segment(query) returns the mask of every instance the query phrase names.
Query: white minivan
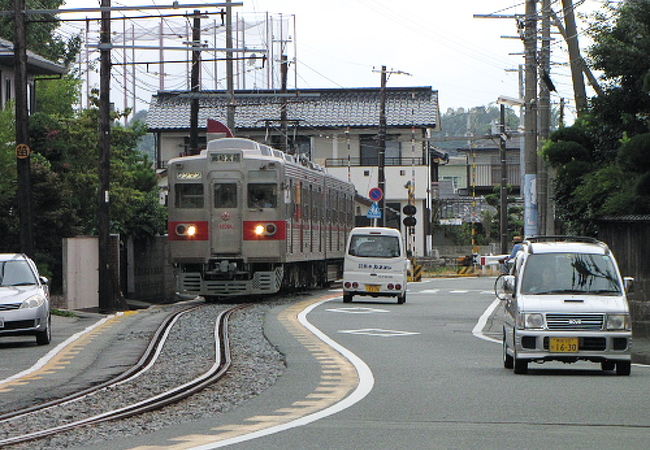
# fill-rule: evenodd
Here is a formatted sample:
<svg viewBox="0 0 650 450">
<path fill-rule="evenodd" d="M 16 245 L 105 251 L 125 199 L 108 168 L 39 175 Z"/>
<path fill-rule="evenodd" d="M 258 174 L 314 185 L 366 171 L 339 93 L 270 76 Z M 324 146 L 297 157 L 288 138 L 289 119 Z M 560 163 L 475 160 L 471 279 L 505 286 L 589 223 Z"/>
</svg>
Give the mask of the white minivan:
<svg viewBox="0 0 650 450">
<path fill-rule="evenodd" d="M 379 227 L 357 227 L 352 229 L 348 237 L 344 262 L 343 285 L 343 302 L 351 302 L 354 295 L 378 297 L 379 296 L 395 296 L 399 304 L 403 304 L 406 300 L 408 261 L 401 233 L 398 229 Z"/>
</svg>

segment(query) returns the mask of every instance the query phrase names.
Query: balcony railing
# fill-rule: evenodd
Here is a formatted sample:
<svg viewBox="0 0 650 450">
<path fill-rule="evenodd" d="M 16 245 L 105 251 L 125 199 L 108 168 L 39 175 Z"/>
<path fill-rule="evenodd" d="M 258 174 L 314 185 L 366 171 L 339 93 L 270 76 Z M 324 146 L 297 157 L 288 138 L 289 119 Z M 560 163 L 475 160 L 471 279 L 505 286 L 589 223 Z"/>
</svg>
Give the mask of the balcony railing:
<svg viewBox="0 0 650 450">
<path fill-rule="evenodd" d="M 349 158 L 329 158 L 325 160 L 326 167 L 335 167 L 360 166 L 376 167 L 380 164 L 378 158 L 366 158 L 353 157 Z M 419 166 L 426 165 L 425 159 L 420 157 L 385 157 L 385 166 L 412 166 L 410 165 Z"/>
</svg>

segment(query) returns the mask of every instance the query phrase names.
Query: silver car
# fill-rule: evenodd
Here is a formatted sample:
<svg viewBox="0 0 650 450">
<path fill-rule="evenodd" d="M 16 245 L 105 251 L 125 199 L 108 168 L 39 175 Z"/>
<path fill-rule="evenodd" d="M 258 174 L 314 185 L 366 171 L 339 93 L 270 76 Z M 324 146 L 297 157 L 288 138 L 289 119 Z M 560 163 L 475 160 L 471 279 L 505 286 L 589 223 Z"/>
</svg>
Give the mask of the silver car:
<svg viewBox="0 0 650 450">
<path fill-rule="evenodd" d="M 41 277 L 34 262 L 24 254 L 0 254 L 0 336 L 32 335 L 36 337 L 37 345 L 48 345 L 51 340 L 51 320 L 48 281 L 45 277 Z"/>
<path fill-rule="evenodd" d="M 631 322 L 626 293 L 633 283 L 631 278 L 622 279 L 616 262 L 610 250 L 604 243 L 590 238 L 554 236 L 529 238 L 517 255 L 511 274 L 500 277 L 496 284 L 497 296 L 505 302 L 506 315 L 503 328 L 503 363 L 505 368 L 514 368 L 514 373 L 525 373 L 531 362 L 559 361 L 571 363 L 581 360 L 600 363 L 602 370 L 616 370 L 616 375 L 629 375 L 631 366 Z"/>
</svg>

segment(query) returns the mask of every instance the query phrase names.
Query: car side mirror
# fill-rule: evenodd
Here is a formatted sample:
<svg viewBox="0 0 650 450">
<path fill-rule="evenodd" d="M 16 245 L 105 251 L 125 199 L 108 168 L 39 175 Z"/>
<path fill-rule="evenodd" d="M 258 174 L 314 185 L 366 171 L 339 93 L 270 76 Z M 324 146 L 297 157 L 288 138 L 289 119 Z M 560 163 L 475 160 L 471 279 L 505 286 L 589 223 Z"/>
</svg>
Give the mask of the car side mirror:
<svg viewBox="0 0 650 450">
<path fill-rule="evenodd" d="M 634 292 L 634 285 L 635 279 L 632 277 L 624 277 L 624 284 L 625 292 L 628 293 Z"/>
<path fill-rule="evenodd" d="M 40 282 L 44 285 L 49 285 L 49 281 L 50 282 L 48 278 L 43 276 L 39 276 L 39 278 Z"/>
<path fill-rule="evenodd" d="M 515 281 L 515 277 L 512 275 L 507 275 L 505 274 L 498 277 L 495 283 L 495 295 L 501 300 L 506 300 L 512 297 L 514 293 Z"/>
</svg>

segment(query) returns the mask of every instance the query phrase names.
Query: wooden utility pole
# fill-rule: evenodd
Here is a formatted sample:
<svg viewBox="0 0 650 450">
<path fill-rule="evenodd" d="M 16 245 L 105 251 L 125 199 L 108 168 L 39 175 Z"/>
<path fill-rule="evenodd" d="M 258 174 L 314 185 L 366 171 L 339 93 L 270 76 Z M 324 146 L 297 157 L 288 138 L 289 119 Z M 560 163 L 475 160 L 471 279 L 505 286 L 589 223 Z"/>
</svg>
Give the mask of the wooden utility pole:
<svg viewBox="0 0 650 450">
<path fill-rule="evenodd" d="M 15 71 L 14 75 L 16 131 L 16 148 L 18 179 L 18 202 L 20 225 L 20 247 L 22 252 L 32 256 L 34 251 L 33 242 L 33 235 L 31 179 L 31 161 L 28 134 L 27 74 L 26 33 L 25 6 L 25 0 L 14 0 L 14 57 Z"/>
<path fill-rule="evenodd" d="M 546 79 L 539 83 L 539 101 L 538 116 L 539 120 L 538 141 L 538 154 L 545 142 L 549 138 L 551 114 L 550 101 L 550 87 L 547 83 L 550 79 L 550 56 L 551 52 L 550 41 L 550 16 L 551 0 L 542 0 L 542 8 L 541 12 L 542 20 L 542 39 L 540 57 L 540 67 L 545 75 Z M 549 184 L 549 173 L 547 165 L 542 157 L 538 155 L 538 193 L 539 215 L 539 233 L 543 235 L 554 235 L 552 226 L 554 221 L 552 213 Z"/>
<path fill-rule="evenodd" d="M 379 207 L 381 214 L 380 223 L 381 227 L 385 226 L 386 213 L 385 208 L 385 200 L 386 196 L 385 183 L 385 162 L 386 140 L 386 130 L 387 126 L 386 121 L 386 94 L 387 72 L 386 66 L 384 64 L 381 68 L 380 101 L 378 145 L 378 186 L 384 194 L 379 202 Z"/>
<path fill-rule="evenodd" d="M 505 114 L 505 104 L 500 104 L 499 142 L 500 156 L 501 179 L 500 186 L 499 231 L 500 235 L 500 248 L 501 254 L 507 254 L 508 250 L 507 225 L 507 171 L 506 148 L 506 141 L 507 137 L 506 133 Z"/>
<path fill-rule="evenodd" d="M 200 90 L 200 48 L 201 43 L 200 16 L 200 11 L 194 10 L 191 47 L 192 46 L 191 86 L 191 92 L 194 94 L 191 99 L 190 108 L 190 154 L 195 155 L 199 153 L 198 125 L 199 103 L 198 94 Z"/>
<path fill-rule="evenodd" d="M 579 47 L 577 31 L 572 0 L 562 0 L 568 47 L 576 107 L 578 116 L 585 112 L 587 108 L 587 101 L 585 85 L 582 73 L 582 60 Z"/>
<path fill-rule="evenodd" d="M 526 0 L 525 9 L 525 26 L 524 33 L 525 55 L 525 109 L 524 126 L 525 130 L 524 139 L 525 153 L 524 158 L 525 162 L 524 183 L 524 232 L 526 236 L 538 235 L 538 212 L 536 192 L 537 188 L 537 81 L 537 11 L 536 0 Z"/>
<path fill-rule="evenodd" d="M 227 89 L 229 100 L 227 107 L 227 127 L 235 134 L 235 102 L 234 91 L 233 68 L 233 54 L 232 50 L 233 46 L 232 27 L 232 8 L 230 5 L 230 0 L 226 0 L 226 17 L 226 67 Z"/>
<path fill-rule="evenodd" d="M 111 31 L 110 14 L 111 0 L 102 0 L 101 6 L 106 9 L 101 12 L 100 51 L 100 160 L 99 168 L 100 172 L 100 184 L 97 213 L 98 225 L 99 294 L 99 306 L 100 312 L 111 312 L 115 310 L 115 295 L 113 281 L 113 275 L 116 269 L 110 250 L 110 199 L 109 195 L 110 181 L 111 137 L 110 96 L 111 68 Z"/>
<path fill-rule="evenodd" d="M 281 149 L 287 153 L 289 150 L 289 145 L 287 115 L 287 106 L 288 102 L 285 94 L 282 98 L 281 109 L 281 133 L 282 142 Z M 281 56 L 281 93 L 286 94 L 287 92 L 288 64 L 287 55 L 283 53 Z"/>
</svg>

